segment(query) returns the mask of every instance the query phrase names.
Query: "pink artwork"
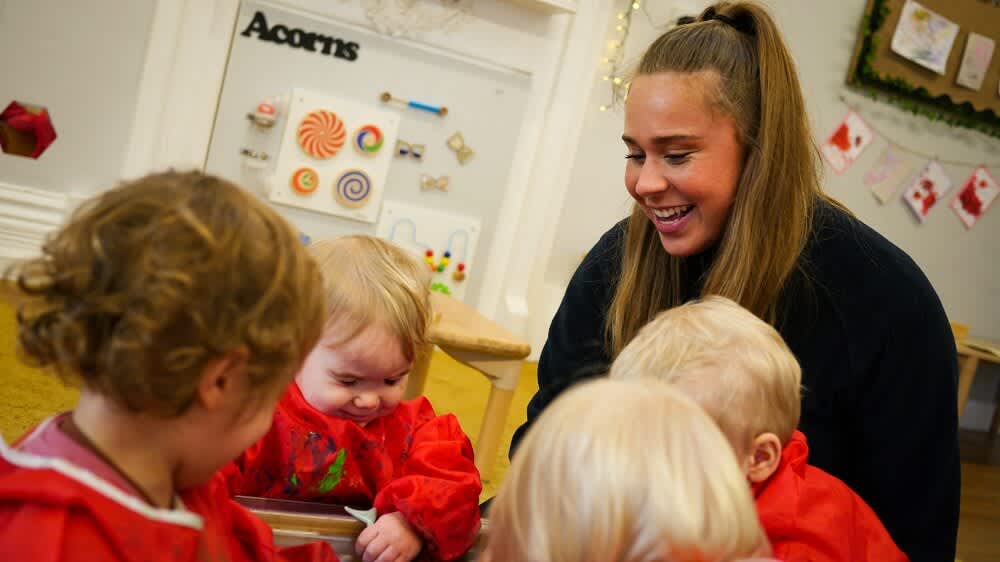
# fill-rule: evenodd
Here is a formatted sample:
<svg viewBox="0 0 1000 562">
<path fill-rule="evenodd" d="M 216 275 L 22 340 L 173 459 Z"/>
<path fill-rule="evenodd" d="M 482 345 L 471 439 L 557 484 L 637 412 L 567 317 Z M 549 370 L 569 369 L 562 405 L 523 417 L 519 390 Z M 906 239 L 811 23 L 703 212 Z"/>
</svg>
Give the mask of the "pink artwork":
<svg viewBox="0 0 1000 562">
<path fill-rule="evenodd" d="M 923 222 L 934 205 L 943 198 L 953 185 L 943 168 L 936 160 L 931 160 L 921 171 L 907 190 L 904 198 L 919 220 Z"/>
<path fill-rule="evenodd" d="M 900 186 L 910 172 L 911 166 L 899 151 L 892 146 L 888 146 L 883 152 L 878 161 L 864 176 L 864 183 L 868 186 L 879 203 L 885 204 L 896 194 Z"/>
<path fill-rule="evenodd" d="M 967 229 L 971 229 L 979 218 L 983 215 L 1000 192 L 1000 187 L 987 168 L 979 165 L 973 172 L 967 180 L 959 193 L 951 202 L 952 208 Z"/>
<path fill-rule="evenodd" d="M 965 51 L 956 81 L 958 85 L 974 90 L 980 90 L 988 69 L 993 54 L 995 43 L 993 39 L 970 31 L 968 36 Z"/>
<path fill-rule="evenodd" d="M 822 153 L 836 173 L 841 174 L 847 170 L 874 138 L 873 132 L 859 115 L 853 111 L 849 111 L 840 124 L 821 147 Z"/>
</svg>

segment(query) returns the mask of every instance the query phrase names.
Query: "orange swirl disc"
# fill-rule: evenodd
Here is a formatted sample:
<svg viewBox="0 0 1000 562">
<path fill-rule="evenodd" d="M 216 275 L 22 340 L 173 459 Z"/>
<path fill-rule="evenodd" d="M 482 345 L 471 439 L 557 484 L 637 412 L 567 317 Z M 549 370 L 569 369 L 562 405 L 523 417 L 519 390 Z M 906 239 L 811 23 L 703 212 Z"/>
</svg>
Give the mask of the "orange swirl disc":
<svg viewBox="0 0 1000 562">
<path fill-rule="evenodd" d="M 296 193 L 307 195 L 315 191 L 319 184 L 318 175 L 312 168 L 306 167 L 301 167 L 294 171 L 289 182 Z"/>
<path fill-rule="evenodd" d="M 316 159 L 326 159 L 335 155 L 342 147 L 345 141 L 346 133 L 343 122 L 335 113 L 323 110 L 316 110 L 305 115 L 299 125 L 297 132 L 298 143 L 306 154 Z"/>
</svg>

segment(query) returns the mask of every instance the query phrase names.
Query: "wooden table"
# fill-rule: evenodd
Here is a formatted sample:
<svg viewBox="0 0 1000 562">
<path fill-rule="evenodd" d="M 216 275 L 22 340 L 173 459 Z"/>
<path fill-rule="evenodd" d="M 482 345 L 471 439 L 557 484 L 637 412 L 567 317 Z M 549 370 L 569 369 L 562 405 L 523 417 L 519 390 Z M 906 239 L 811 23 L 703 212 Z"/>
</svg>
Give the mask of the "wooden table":
<svg viewBox="0 0 1000 562">
<path fill-rule="evenodd" d="M 1000 354 L 995 354 L 975 347 L 984 347 L 1000 350 L 1000 344 L 981 340 L 967 338 L 957 343 L 960 367 L 958 393 L 958 407 L 959 417 L 963 414 L 968 400 L 968 396 L 980 361 L 985 361 L 1000 364 Z M 991 433 L 996 434 L 1000 429 L 1000 411 L 995 411 L 991 427 Z"/>
<path fill-rule="evenodd" d="M 437 292 L 432 292 L 430 297 L 435 316 L 429 330 L 428 343 L 419 355 L 410 374 L 406 398 L 413 398 L 423 394 L 434 345 L 461 363 L 481 373 L 491 381 L 491 388 L 479 436 L 475 443 L 475 462 L 483 479 L 488 480 L 492 473 L 512 398 L 519 379 L 523 361 L 531 352 L 530 345 L 460 301 Z"/>
</svg>

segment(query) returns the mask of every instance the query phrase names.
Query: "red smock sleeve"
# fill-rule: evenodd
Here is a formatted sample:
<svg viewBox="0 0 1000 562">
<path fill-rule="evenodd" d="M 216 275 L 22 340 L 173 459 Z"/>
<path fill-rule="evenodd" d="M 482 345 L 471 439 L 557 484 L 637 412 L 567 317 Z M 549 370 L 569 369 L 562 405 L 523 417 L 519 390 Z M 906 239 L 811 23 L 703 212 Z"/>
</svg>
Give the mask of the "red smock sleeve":
<svg viewBox="0 0 1000 562">
<path fill-rule="evenodd" d="M 379 515 L 399 511 L 425 539 L 425 545 L 435 557 L 445 560 L 454 559 L 466 552 L 474 543 L 480 524 L 478 500 L 482 487 L 480 476 L 475 464 L 472 445 L 454 415 L 435 416 L 430 403 L 420 399 L 415 417 L 427 420 L 415 428 L 412 445 L 395 478 L 377 493 L 374 504 Z"/>
</svg>

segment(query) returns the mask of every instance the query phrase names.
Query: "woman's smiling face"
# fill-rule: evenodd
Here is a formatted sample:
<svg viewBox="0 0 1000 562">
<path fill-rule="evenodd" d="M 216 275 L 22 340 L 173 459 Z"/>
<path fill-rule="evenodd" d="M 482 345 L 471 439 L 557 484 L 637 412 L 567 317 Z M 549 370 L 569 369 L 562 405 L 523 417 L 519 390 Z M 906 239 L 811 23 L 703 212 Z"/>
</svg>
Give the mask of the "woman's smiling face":
<svg viewBox="0 0 1000 562">
<path fill-rule="evenodd" d="M 625 125 L 623 139 L 628 150 L 625 177 L 626 188 L 643 210 L 658 232 L 664 249 L 673 256 L 688 256 L 700 253 L 720 239 L 727 223 L 742 169 L 744 152 L 734 120 L 712 106 L 718 75 L 711 70 L 692 73 L 666 72 L 636 77 L 631 84 L 625 108 Z"/>
</svg>

